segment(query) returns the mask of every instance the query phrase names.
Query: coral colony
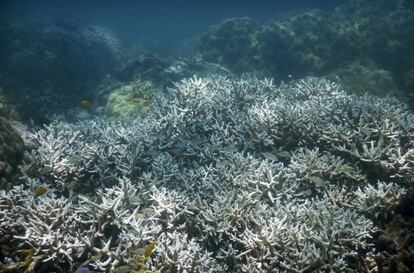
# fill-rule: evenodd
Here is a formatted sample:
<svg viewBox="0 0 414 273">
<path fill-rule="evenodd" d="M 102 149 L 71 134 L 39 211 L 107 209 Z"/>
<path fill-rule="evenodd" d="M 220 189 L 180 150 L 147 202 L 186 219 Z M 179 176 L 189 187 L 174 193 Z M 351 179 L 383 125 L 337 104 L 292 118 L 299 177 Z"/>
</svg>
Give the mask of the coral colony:
<svg viewBox="0 0 414 273">
<path fill-rule="evenodd" d="M 29 163 L 23 164 L 24 182 L 8 191 L 0 190 L 0 228 L 3 233 L 11 234 L 21 250 L 20 262 L 7 257 L 2 268 L 26 266 L 29 273 L 35 268 L 47 268 L 48 272 L 206 272 L 358 272 L 375 258 L 373 238 L 380 227 L 380 221 L 391 216 L 395 207 L 404 198 L 414 179 L 414 117 L 405 105 L 394 99 L 349 95 L 327 79 L 307 78 L 276 86 L 268 79 L 262 80 L 247 76 L 237 80 L 217 76 L 209 78 L 194 77 L 182 80 L 166 93 L 156 93 L 147 112 L 131 121 L 86 120 L 75 123 L 56 121 L 33 134 L 38 147 L 27 154 Z M 364 270 L 375 272 L 375 266 Z"/>
</svg>

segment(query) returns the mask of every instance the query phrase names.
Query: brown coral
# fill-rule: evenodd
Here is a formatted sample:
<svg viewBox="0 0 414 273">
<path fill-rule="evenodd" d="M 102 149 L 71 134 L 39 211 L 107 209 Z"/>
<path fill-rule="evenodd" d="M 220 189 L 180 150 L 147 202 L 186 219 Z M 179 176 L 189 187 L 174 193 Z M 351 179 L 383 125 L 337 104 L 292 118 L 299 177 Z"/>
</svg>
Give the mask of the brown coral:
<svg viewBox="0 0 414 273">
<path fill-rule="evenodd" d="M 5 185 L 7 180 L 11 178 L 11 177 L 22 157 L 23 153 L 24 145 L 23 141 L 19 135 L 5 118 L 0 117 L 0 187 Z"/>
</svg>

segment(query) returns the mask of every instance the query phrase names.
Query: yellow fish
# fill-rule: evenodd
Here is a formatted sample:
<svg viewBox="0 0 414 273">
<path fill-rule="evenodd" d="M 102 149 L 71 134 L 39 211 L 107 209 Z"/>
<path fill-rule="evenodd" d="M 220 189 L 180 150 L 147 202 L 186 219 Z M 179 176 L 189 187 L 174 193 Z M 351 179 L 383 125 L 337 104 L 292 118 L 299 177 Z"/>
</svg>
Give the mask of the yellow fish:
<svg viewBox="0 0 414 273">
<path fill-rule="evenodd" d="M 35 188 L 34 193 L 35 196 L 41 196 L 47 193 L 47 188 L 44 186 L 39 186 Z"/>
<path fill-rule="evenodd" d="M 92 108 L 92 102 L 88 100 L 82 100 L 80 103 L 80 107 L 84 109 L 88 109 Z"/>
<path fill-rule="evenodd" d="M 155 248 L 156 245 L 154 241 L 150 242 L 146 248 L 144 255 L 145 259 L 151 256 L 152 253 Z"/>
<path fill-rule="evenodd" d="M 135 104 L 140 104 L 141 103 L 141 99 L 137 97 L 132 97 L 129 101 L 130 103 Z"/>
</svg>

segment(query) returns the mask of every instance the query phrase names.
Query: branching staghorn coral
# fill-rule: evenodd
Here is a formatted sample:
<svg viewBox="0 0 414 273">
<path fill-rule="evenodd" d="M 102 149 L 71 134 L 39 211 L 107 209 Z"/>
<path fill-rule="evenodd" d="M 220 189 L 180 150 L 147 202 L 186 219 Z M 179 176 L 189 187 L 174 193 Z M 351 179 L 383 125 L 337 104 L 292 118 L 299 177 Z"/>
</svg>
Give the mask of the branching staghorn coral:
<svg viewBox="0 0 414 273">
<path fill-rule="evenodd" d="M 307 149 L 298 149 L 293 153 L 289 167 L 289 171 L 294 174 L 302 185 L 301 190 L 308 189 L 310 194 L 321 192 L 333 183 L 337 186 L 345 185 L 350 189 L 354 189 L 359 185 L 366 183 L 367 179 L 362 173 L 360 169 L 344 162 L 344 160 L 339 157 L 331 155 L 327 152 L 323 154 L 317 148 L 311 150 Z"/>
<path fill-rule="evenodd" d="M 117 176 L 130 175 L 136 171 L 140 172 L 141 165 L 135 161 L 144 159 L 142 153 L 151 137 L 147 134 L 149 130 L 144 128 L 150 125 L 143 123 L 130 127 L 122 123 L 110 123 L 103 121 L 87 121 L 73 125 L 61 122 L 53 123 L 38 131 L 33 135 L 40 145 L 39 149 L 32 151 L 30 155 L 32 161 L 25 169 L 28 174 L 37 177 L 46 183 L 62 190 L 83 190 L 92 188 L 98 184 L 113 185 Z"/>
<path fill-rule="evenodd" d="M 314 270 L 327 270 L 337 272 L 343 271 L 348 267 L 344 259 L 357 258 L 359 254 L 357 250 L 366 249 L 370 246 L 361 238 L 368 238 L 372 227 L 372 223 L 351 210 L 340 208 L 322 201 L 315 201 L 302 204 L 278 205 L 276 210 L 267 209 L 268 213 L 259 218 L 259 222 L 250 229 L 246 229 L 240 240 L 248 250 L 238 256 L 246 256 L 247 260 L 254 261 L 264 273 L 281 268 L 286 271 L 299 272 L 306 272 Z"/>
<path fill-rule="evenodd" d="M 93 120 L 76 123 L 55 122 L 33 134 L 40 146 L 29 154 L 22 185 L 0 193 L 1 229 L 12 235 L 21 247 L 31 247 L 40 258 L 40 262 L 51 267 L 76 267 L 85 262 L 100 272 L 113 272 L 139 261 L 146 270 L 165 272 L 339 272 L 361 269 L 366 255 L 373 254 L 373 237 L 380 220 L 390 215 L 410 188 L 414 177 L 412 169 L 414 149 L 414 117 L 404 105 L 390 98 L 381 98 L 350 96 L 325 79 L 309 78 L 276 86 L 270 81 L 247 77 L 237 80 L 218 77 L 207 79 L 193 77 L 179 82 L 166 94 L 158 93 L 146 115 L 130 121 L 116 122 Z M 45 195 L 36 196 L 29 190 L 33 179 L 51 189 Z M 151 243 L 155 248 L 146 258 L 140 251 Z M 45 219 L 42 225 L 34 226 L 39 219 Z"/>
<path fill-rule="evenodd" d="M 225 271 L 223 267 L 215 261 L 212 254 L 205 249 L 194 239 L 189 239 L 187 234 L 183 233 L 174 232 L 172 233 L 164 233 L 159 237 L 158 246 L 158 250 L 159 254 L 153 262 L 157 265 L 156 268 L 161 272 L 201 272 L 216 273 Z"/>
<path fill-rule="evenodd" d="M 355 200 L 352 204 L 357 210 L 376 217 L 377 218 L 382 217 L 386 217 L 394 213 L 392 209 L 397 206 L 402 196 L 406 194 L 406 190 L 397 184 L 393 183 L 387 183 L 380 181 L 378 181 L 377 185 L 373 186 L 369 184 L 362 188 L 358 188 L 355 192 Z"/>
</svg>

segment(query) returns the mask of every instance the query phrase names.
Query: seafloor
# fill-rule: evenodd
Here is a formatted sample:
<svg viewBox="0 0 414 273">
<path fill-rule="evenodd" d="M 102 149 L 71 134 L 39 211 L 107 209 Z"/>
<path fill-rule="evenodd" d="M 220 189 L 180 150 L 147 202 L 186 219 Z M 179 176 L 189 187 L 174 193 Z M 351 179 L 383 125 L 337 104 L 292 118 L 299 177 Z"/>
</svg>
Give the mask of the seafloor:
<svg viewBox="0 0 414 273">
<path fill-rule="evenodd" d="M 57 20 L 53 23 L 2 22 L 0 30 L 0 272 L 74 272 L 79 273 L 102 272 L 133 273 L 276 272 L 414 272 L 414 39 L 414 6 L 410 0 L 382 1 L 353 0 L 331 12 L 311 10 L 260 23 L 248 18 L 232 18 L 215 25 L 170 56 L 161 56 L 135 45 L 128 47 L 104 27 L 82 26 L 70 21 Z"/>
</svg>

